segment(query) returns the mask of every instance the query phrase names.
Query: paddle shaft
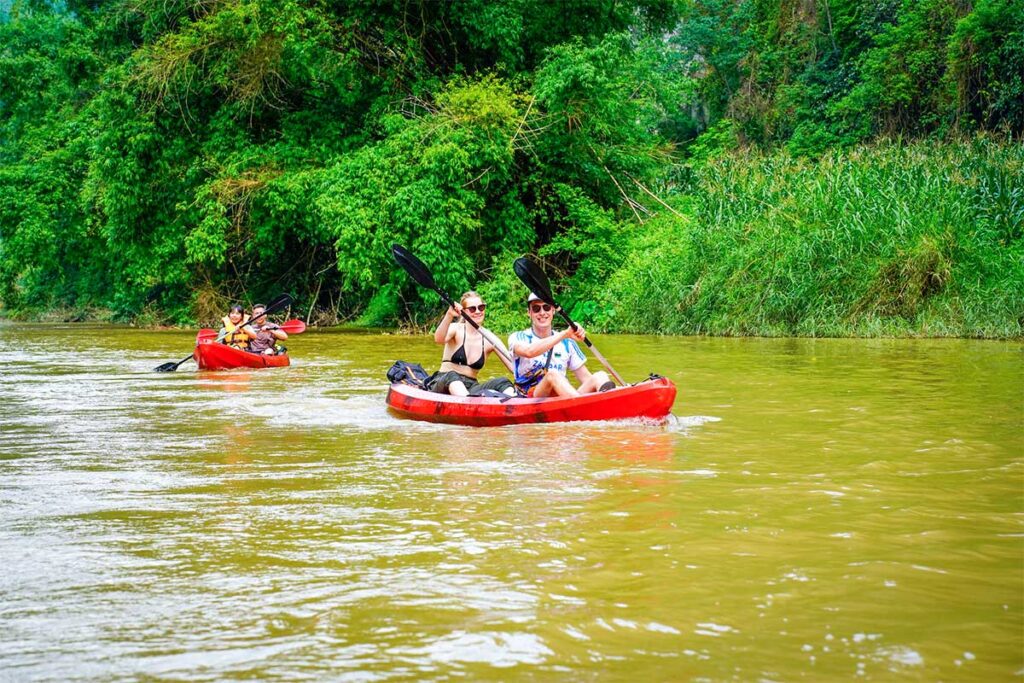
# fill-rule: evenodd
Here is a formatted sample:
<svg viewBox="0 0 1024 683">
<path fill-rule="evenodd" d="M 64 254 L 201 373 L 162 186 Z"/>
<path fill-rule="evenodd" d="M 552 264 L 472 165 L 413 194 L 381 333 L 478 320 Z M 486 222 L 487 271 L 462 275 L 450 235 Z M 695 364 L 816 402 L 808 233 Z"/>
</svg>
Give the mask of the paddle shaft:
<svg viewBox="0 0 1024 683">
<path fill-rule="evenodd" d="M 194 353 L 193 353 L 174 364 L 174 370 L 181 365 L 194 357 Z M 211 343 L 218 343 L 224 339 L 227 334 L 226 328 L 225 331 L 217 336 Z M 258 315 L 238 327 L 243 327 L 250 324 L 258 318 L 265 316 L 267 312 Z"/>
<path fill-rule="evenodd" d="M 584 337 L 584 343 L 599 361 L 613 376 L 618 381 L 621 386 L 627 386 L 627 384 L 608 362 L 593 344 L 589 337 Z M 578 326 L 561 307 L 551 302 L 555 307 L 559 314 L 574 331 L 579 330 Z"/>
<path fill-rule="evenodd" d="M 299 334 L 303 333 L 306 329 L 305 323 L 300 320 L 290 320 L 280 324 L 277 328 L 290 335 Z M 209 328 L 205 328 L 199 331 L 198 338 L 201 339 L 212 338 L 216 336 L 217 332 Z"/>
<path fill-rule="evenodd" d="M 239 324 L 235 329 L 240 329 L 251 324 L 258 319 L 264 317 L 273 311 L 268 309 L 262 313 L 249 319 L 243 323 Z M 228 333 L 226 327 L 223 332 L 219 334 L 214 341 L 209 343 L 218 343 L 226 337 Z"/>
<path fill-rule="evenodd" d="M 394 259 L 419 285 L 435 291 L 450 308 L 455 308 L 454 302 L 448 294 L 438 286 L 426 265 L 407 249 L 398 244 L 392 244 L 391 250 Z M 514 359 L 503 350 L 497 338 L 487 330 L 480 327 L 475 321 L 464 315 L 464 319 L 477 330 L 491 343 L 495 350 L 508 362 L 514 366 Z"/>
<path fill-rule="evenodd" d="M 520 279 L 535 295 L 554 308 L 564 320 L 574 331 L 578 331 L 578 326 L 554 299 L 548 279 L 541 269 L 524 257 L 515 260 L 514 271 Z M 593 353 L 598 360 L 623 387 L 628 385 L 608 362 L 593 344 L 589 337 L 584 337 L 584 343 Z"/>
</svg>

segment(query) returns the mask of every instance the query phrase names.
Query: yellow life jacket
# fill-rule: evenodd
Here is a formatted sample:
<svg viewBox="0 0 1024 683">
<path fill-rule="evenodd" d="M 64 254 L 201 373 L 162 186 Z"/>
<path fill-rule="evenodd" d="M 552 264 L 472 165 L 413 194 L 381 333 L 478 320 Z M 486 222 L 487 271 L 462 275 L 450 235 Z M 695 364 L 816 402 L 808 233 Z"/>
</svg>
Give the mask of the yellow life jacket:
<svg viewBox="0 0 1024 683">
<path fill-rule="evenodd" d="M 225 316 L 222 320 L 226 333 L 223 339 L 224 343 L 236 348 L 245 349 L 248 345 L 250 337 L 241 330 L 249 322 L 249 317 L 245 316 L 240 324 L 236 327 L 231 321 L 229 317 Z"/>
</svg>

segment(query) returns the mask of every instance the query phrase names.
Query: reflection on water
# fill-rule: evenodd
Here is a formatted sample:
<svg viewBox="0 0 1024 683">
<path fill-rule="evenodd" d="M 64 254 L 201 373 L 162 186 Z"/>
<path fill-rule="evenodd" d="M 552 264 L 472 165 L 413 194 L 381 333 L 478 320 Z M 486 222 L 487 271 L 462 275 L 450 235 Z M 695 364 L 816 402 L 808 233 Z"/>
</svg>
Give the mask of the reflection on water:
<svg viewBox="0 0 1024 683">
<path fill-rule="evenodd" d="M 249 392 L 254 374 L 251 370 L 228 370 L 226 371 L 199 371 L 198 375 L 202 378 L 196 383 L 198 388 L 202 390 L 232 392 Z"/>
<path fill-rule="evenodd" d="M 425 338 L 311 332 L 291 340 L 292 367 L 261 371 L 152 373 L 154 366 L 187 354 L 192 334 L 102 327 L 0 325 L 0 447 L 1 669 L 11 680 L 436 679 L 793 680 L 989 680 L 1019 677 L 1024 666 L 1024 557 L 1022 447 L 1024 366 L 1019 345 L 957 341 L 729 340 L 603 337 L 602 351 L 628 379 L 659 371 L 680 387 L 673 421 L 663 428 L 627 422 L 475 429 L 397 420 L 385 411 L 383 373 L 399 356 L 430 365 L 438 350 Z"/>
</svg>

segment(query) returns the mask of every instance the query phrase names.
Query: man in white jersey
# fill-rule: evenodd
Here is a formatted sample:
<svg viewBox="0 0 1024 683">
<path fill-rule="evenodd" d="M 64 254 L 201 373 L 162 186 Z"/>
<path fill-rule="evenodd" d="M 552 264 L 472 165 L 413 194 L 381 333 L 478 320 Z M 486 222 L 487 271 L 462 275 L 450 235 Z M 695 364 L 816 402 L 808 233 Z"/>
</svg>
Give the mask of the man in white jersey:
<svg viewBox="0 0 1024 683">
<path fill-rule="evenodd" d="M 528 312 L 532 327 L 509 335 L 508 348 L 514 359 L 516 388 L 530 397 L 561 396 L 571 396 L 608 390 L 615 386 L 604 371 L 592 373 L 585 367 L 586 359 L 577 342 L 585 340 L 585 332 L 580 326 L 575 332 L 571 327 L 556 333 L 551 328 L 556 310 L 531 292 L 527 300 Z M 565 374 L 571 370 L 581 385 L 578 389 L 572 386 Z"/>
</svg>

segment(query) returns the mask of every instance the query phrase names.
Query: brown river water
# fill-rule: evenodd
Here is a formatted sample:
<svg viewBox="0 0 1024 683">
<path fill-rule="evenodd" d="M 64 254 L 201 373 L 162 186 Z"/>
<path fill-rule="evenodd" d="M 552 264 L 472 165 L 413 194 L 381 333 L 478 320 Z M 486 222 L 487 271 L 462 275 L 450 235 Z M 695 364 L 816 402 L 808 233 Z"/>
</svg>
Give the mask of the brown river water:
<svg viewBox="0 0 1024 683">
<path fill-rule="evenodd" d="M 790 681 L 794 680 L 989 681 L 1024 679 L 1024 348 L 1020 343 L 953 340 L 773 340 L 597 336 L 594 343 L 628 381 L 658 371 L 680 387 L 669 425 L 585 423 L 469 428 L 400 420 L 385 411 L 386 370 L 397 357 L 434 367 L 441 350 L 425 337 L 349 332 L 311 332 L 290 338 L 291 368 L 199 373 L 191 362 L 166 375 L 151 369 L 188 354 L 194 333 L 100 326 L 0 324 L 0 681 L 433 680 Z"/>
</svg>

